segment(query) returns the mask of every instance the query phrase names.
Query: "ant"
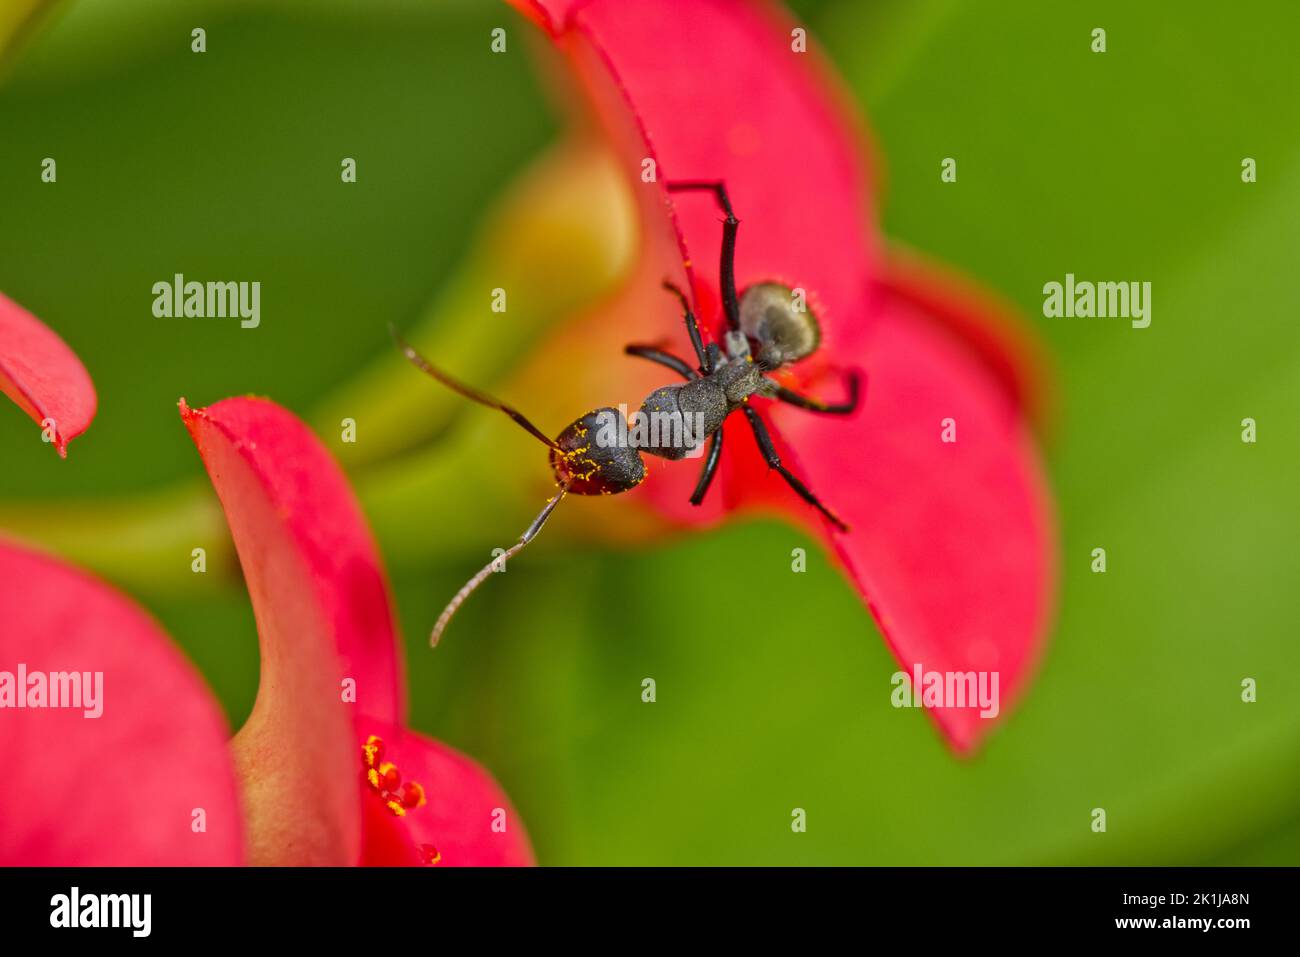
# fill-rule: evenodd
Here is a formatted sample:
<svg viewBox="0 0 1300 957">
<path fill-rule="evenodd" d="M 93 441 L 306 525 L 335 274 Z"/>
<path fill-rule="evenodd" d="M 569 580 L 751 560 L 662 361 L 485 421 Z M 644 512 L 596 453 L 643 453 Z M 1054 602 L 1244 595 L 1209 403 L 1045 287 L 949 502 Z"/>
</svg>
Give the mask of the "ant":
<svg viewBox="0 0 1300 957">
<path fill-rule="evenodd" d="M 657 389 L 642 404 L 639 416 L 656 417 L 677 427 L 651 431 L 648 441 L 632 443 L 601 438 L 619 432 L 620 412 L 610 407 L 593 410 L 572 423 L 552 440 L 516 409 L 451 377 L 424 358 L 390 326 L 393 337 L 408 360 L 435 380 L 472 401 L 500 410 L 549 448 L 550 463 L 559 489 L 514 545 L 472 577 L 449 602 L 433 628 L 430 644 L 435 646 L 458 608 L 491 573 L 525 547 L 537 535 L 565 494 L 606 495 L 629 491 L 647 477 L 642 452 L 675 461 L 695 452 L 711 436 L 707 457 L 690 502 L 700 505 L 715 475 L 723 448 L 723 421 L 737 409 L 745 415 L 764 459 L 804 499 L 843 532 L 849 527 L 783 464 L 767 428 L 748 398 L 755 395 L 771 398 L 820 414 L 852 415 L 859 403 L 859 378 L 854 371 L 847 375 L 848 400 L 829 404 L 786 388 L 765 374 L 811 355 L 820 344 L 820 330 L 815 317 L 789 287 L 773 282 L 755 283 L 738 296 L 733 271 L 738 225 L 724 183 L 715 181 L 678 181 L 665 184 L 669 192 L 711 191 L 724 214 L 719 280 L 726 323 L 725 350 L 712 341 L 706 346 L 685 294 L 668 279 L 662 285 L 679 300 L 697 365 L 651 345 L 630 344 L 624 352 L 675 370 L 686 382 Z M 698 424 L 693 428 L 681 426 L 689 419 Z"/>
</svg>

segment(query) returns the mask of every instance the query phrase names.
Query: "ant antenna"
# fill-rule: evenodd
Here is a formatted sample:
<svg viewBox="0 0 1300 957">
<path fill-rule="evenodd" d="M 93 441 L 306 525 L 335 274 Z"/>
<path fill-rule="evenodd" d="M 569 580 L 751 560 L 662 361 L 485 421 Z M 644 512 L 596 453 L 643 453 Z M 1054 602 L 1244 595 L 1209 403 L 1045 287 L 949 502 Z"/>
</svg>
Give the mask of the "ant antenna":
<svg viewBox="0 0 1300 957">
<path fill-rule="evenodd" d="M 390 321 L 389 331 L 399 348 L 411 363 L 437 381 L 468 399 L 503 412 L 540 441 L 556 452 L 563 452 L 554 440 L 541 431 L 517 410 L 491 396 L 461 382 L 435 367 L 400 336 L 394 325 Z"/>
<path fill-rule="evenodd" d="M 468 597 L 498 568 L 524 548 L 539 532 L 555 508 L 568 491 L 568 485 L 561 485 L 557 494 L 551 498 L 516 543 L 499 556 L 495 557 L 459 590 L 439 616 L 431 633 L 430 646 L 436 647 L 451 618 Z"/>
</svg>

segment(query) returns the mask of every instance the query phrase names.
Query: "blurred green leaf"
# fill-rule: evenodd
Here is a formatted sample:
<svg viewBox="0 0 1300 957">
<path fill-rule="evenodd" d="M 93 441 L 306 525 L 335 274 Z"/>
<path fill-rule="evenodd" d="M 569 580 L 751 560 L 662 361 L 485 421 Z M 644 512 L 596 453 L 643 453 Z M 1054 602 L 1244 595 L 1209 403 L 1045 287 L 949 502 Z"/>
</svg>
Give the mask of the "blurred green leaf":
<svg viewBox="0 0 1300 957">
<path fill-rule="evenodd" d="M 21 51 L 23 43 L 32 35 L 37 27 L 50 13 L 56 5 L 57 0 L 6 0 L 5 4 L 0 4 L 0 78 L 1 80 Z"/>
</svg>

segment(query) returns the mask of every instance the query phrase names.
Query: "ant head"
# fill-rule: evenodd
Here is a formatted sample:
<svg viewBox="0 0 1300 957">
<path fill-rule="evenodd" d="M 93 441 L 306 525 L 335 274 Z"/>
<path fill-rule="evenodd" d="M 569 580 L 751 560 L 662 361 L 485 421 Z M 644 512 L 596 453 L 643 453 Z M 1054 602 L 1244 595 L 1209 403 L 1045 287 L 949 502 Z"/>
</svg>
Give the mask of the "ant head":
<svg viewBox="0 0 1300 957">
<path fill-rule="evenodd" d="M 555 440 L 559 450 L 551 450 L 550 461 L 558 482 L 572 493 L 582 495 L 615 494 L 634 488 L 644 480 L 646 472 L 640 453 L 629 444 L 626 424 L 618 410 L 606 407 L 588 413 L 564 429 Z"/>
<path fill-rule="evenodd" d="M 800 360 L 816 350 L 820 341 L 820 331 L 816 318 L 807 306 L 805 294 L 775 282 L 766 282 L 753 285 L 744 290 L 739 302 L 740 324 L 744 333 L 759 344 L 756 361 L 770 369 Z"/>
</svg>

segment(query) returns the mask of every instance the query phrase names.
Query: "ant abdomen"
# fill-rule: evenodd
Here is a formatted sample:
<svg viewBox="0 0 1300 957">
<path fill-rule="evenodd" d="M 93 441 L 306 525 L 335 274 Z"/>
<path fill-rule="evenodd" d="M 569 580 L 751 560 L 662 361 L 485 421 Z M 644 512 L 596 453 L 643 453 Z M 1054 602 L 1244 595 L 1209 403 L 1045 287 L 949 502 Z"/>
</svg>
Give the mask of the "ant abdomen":
<svg viewBox="0 0 1300 957">
<path fill-rule="evenodd" d="M 768 369 L 795 362 L 813 353 L 820 344 L 820 331 L 816 317 L 807 306 L 802 295 L 796 295 L 795 290 L 777 282 L 764 282 L 748 287 L 740 297 L 739 308 L 739 324 L 742 331 L 759 345 L 757 359 Z"/>
<path fill-rule="evenodd" d="M 627 429 L 618 410 L 607 407 L 589 412 L 565 428 L 556 438 L 557 449 L 550 451 L 550 462 L 558 483 L 572 493 L 582 495 L 615 494 L 630 490 L 640 484 L 646 476 L 644 463 L 638 450 L 629 443 Z"/>
</svg>

